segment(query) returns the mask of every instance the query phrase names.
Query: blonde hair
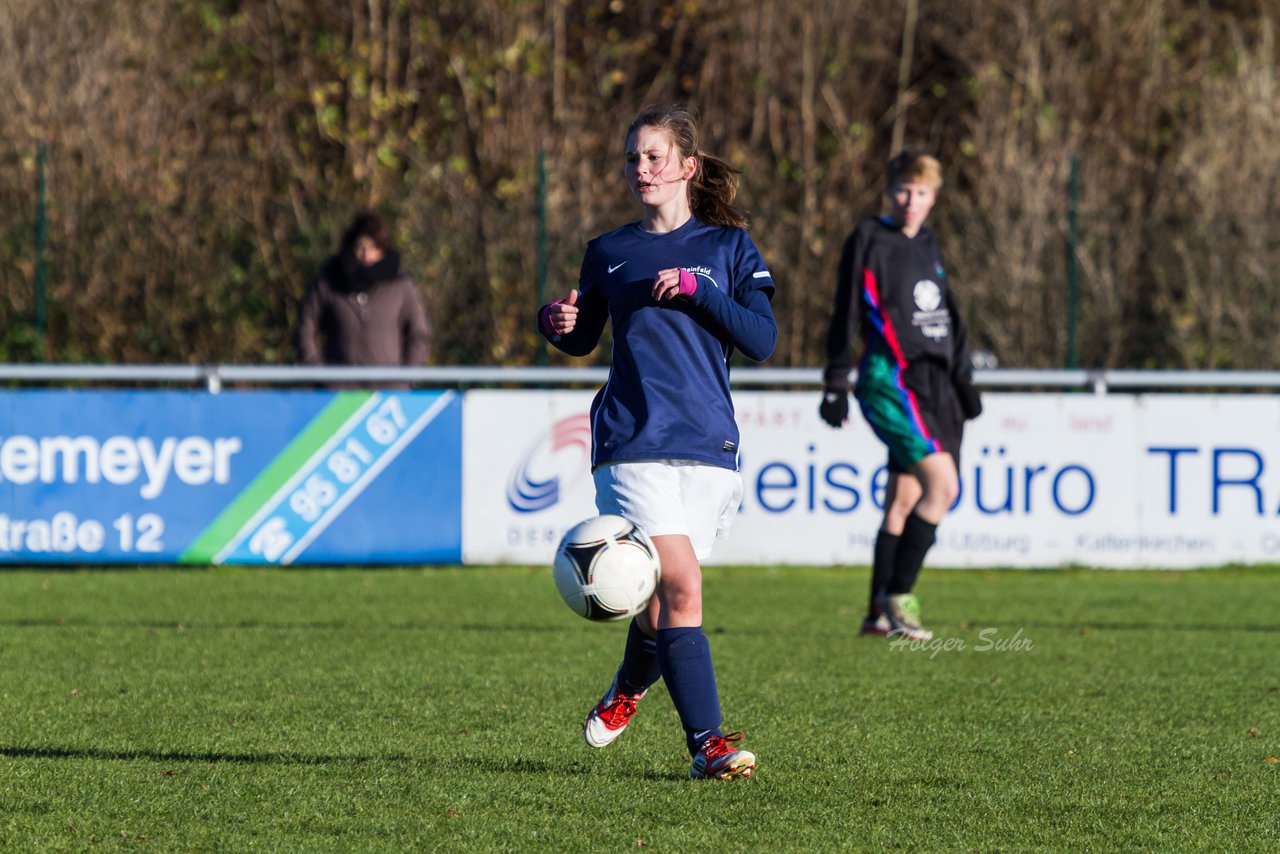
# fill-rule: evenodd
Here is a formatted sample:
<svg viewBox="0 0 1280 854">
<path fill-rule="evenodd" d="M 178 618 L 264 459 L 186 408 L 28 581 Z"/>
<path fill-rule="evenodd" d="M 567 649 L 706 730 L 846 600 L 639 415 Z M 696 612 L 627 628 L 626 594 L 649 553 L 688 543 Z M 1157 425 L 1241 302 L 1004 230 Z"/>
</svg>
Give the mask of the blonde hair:
<svg viewBox="0 0 1280 854">
<path fill-rule="evenodd" d="M 920 150 L 908 148 L 897 153 L 888 161 L 886 169 L 887 186 L 892 187 L 901 182 L 917 182 L 926 184 L 936 192 L 942 188 L 943 182 L 940 162 L 936 158 Z"/>
<path fill-rule="evenodd" d="M 649 127 L 667 131 L 682 158 L 693 157 L 699 162 L 689 185 L 689 197 L 692 213 L 699 219 L 711 225 L 746 228 L 748 218 L 732 204 L 737 192 L 739 171 L 723 160 L 700 149 L 696 124 L 690 111 L 677 107 L 648 107 L 643 110 L 629 126 L 624 137 L 624 145 L 638 129 Z"/>
</svg>

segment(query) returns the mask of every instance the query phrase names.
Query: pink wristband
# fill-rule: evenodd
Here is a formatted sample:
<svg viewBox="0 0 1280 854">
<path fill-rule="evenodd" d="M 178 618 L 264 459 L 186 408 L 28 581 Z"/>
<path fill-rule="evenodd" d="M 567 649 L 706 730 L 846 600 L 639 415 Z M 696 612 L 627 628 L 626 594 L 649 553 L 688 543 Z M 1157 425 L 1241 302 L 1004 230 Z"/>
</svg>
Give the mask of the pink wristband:
<svg viewBox="0 0 1280 854">
<path fill-rule="evenodd" d="M 555 306 L 563 303 L 563 300 L 556 300 L 542 307 L 539 313 L 538 320 L 541 331 L 549 338 L 558 338 L 559 334 L 555 330 L 551 320 L 551 314 Z"/>
<path fill-rule="evenodd" d="M 696 293 L 697 289 L 697 279 L 693 274 L 683 268 L 679 268 L 679 282 L 678 291 L 681 296 L 690 297 Z"/>
</svg>

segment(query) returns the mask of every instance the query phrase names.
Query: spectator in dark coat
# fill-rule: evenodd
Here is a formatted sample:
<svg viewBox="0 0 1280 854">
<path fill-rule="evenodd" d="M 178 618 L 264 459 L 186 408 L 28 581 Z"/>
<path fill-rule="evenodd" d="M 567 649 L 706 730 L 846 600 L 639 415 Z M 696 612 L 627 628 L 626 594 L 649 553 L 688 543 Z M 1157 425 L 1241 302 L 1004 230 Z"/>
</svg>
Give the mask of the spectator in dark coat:
<svg viewBox="0 0 1280 854">
<path fill-rule="evenodd" d="M 327 259 L 309 285 L 301 304 L 295 338 L 302 363 L 311 365 L 419 366 L 431 356 L 432 330 L 414 280 L 400 269 L 400 255 L 392 245 L 384 221 L 376 213 L 362 212 L 356 216 L 344 234 L 338 253 Z"/>
</svg>

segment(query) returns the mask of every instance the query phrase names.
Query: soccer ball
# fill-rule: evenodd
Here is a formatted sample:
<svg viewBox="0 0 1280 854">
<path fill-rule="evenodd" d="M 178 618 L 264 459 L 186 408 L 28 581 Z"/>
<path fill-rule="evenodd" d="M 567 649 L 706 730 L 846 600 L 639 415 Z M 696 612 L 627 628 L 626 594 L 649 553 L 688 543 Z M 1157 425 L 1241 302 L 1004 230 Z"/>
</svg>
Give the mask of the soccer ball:
<svg viewBox="0 0 1280 854">
<path fill-rule="evenodd" d="M 644 609 L 655 591 L 660 577 L 660 565 L 656 550 L 647 535 L 629 520 L 617 515 L 602 515 L 578 523 L 564 535 L 556 552 L 553 565 L 555 584 L 562 598 L 575 613 L 594 621 L 614 621 L 630 618 Z"/>
</svg>

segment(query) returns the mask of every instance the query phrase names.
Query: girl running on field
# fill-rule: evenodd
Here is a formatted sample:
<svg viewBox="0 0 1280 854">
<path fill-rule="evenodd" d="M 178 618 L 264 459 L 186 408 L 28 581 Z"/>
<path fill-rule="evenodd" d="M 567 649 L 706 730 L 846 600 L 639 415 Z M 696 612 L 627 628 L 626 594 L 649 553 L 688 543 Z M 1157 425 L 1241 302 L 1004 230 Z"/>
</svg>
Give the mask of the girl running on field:
<svg viewBox="0 0 1280 854">
<path fill-rule="evenodd" d="M 732 204 L 738 183 L 735 169 L 701 150 L 693 117 L 680 108 L 644 110 L 625 132 L 624 174 L 643 218 L 588 242 L 577 288 L 538 311 L 538 326 L 543 335 L 563 352 L 580 357 L 595 350 L 607 320 L 612 323 L 613 349 L 610 376 L 591 404 L 592 462 L 598 512 L 625 516 L 650 535 L 661 559 L 661 584 L 646 610 L 631 622 L 620 666 L 606 692 L 584 721 L 584 738 L 593 747 L 606 747 L 621 735 L 649 687 L 663 678 L 683 725 L 693 778 L 749 777 L 757 762 L 753 753 L 737 746 L 742 734 L 724 735 L 710 648 L 703 630 L 701 563 L 728 529 L 740 505 L 739 438 L 729 386 L 729 360 L 736 349 L 758 363 L 772 354 L 778 334 L 770 303 L 775 289 L 770 273 L 745 228 L 746 219 Z"/>
</svg>

